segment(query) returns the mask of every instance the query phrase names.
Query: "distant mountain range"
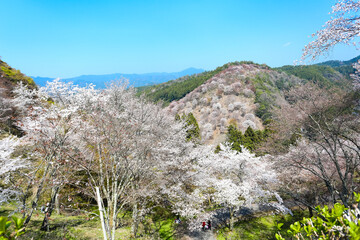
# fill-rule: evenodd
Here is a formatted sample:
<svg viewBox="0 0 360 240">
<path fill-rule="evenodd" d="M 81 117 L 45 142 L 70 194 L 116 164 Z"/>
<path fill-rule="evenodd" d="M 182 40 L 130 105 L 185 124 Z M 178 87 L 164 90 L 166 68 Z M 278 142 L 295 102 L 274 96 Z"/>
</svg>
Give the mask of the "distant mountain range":
<svg viewBox="0 0 360 240">
<path fill-rule="evenodd" d="M 332 60 L 323 62 L 321 63 L 316 64 L 318 65 L 324 65 L 332 67 L 349 66 L 350 66 L 355 63 L 360 59 L 360 56 L 358 56 L 354 58 L 347 61 Z"/>
<path fill-rule="evenodd" d="M 204 72 L 204 69 L 189 68 L 179 72 L 167 73 L 163 72 L 159 73 L 155 72 L 156 73 L 132 74 L 126 74 L 120 73 L 100 75 L 82 75 L 77 77 L 62 79 L 63 81 L 68 82 L 72 82 L 77 85 L 82 86 L 92 83 L 98 88 L 105 88 L 107 84 L 114 80 L 116 80 L 124 78 L 129 80 L 130 85 L 135 87 L 146 86 L 154 85 L 176 79 L 184 76 L 191 75 Z M 40 86 L 45 86 L 47 81 L 51 81 L 56 78 L 46 77 L 32 77 L 36 84 Z"/>
</svg>

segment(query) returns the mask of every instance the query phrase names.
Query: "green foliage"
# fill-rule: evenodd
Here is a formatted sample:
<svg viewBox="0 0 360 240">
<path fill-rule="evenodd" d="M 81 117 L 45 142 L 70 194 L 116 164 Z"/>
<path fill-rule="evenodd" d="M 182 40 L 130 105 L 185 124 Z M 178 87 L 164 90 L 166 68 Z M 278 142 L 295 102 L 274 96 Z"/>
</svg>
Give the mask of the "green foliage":
<svg viewBox="0 0 360 240">
<path fill-rule="evenodd" d="M 98 239 L 102 234 L 101 224 L 98 216 L 94 217 L 93 214 L 83 214 L 76 211 L 71 213 L 69 212 L 64 212 L 60 215 L 53 213 L 50 220 L 50 231 L 41 231 L 40 227 L 44 217 L 40 210 L 35 210 L 34 215 L 29 223 L 26 227 L 26 231 L 16 239 L 52 240 L 83 240 Z M 130 234 L 131 214 L 126 215 L 125 218 L 122 214 L 118 214 L 121 218 L 121 225 L 116 233 L 115 239 L 130 240 Z M 0 211 L 0 215 L 6 218 L 10 214 L 14 213 L 16 207 L 11 204 L 6 205 L 2 205 Z M 7 229 L 13 233 L 15 228 L 15 224 L 13 224 Z M 21 218 L 21 213 L 15 213 L 14 216 Z M 0 240 L 4 240 L 9 238 L 0 238 Z"/>
<path fill-rule="evenodd" d="M 172 219 L 167 219 L 161 222 L 161 226 L 159 230 L 158 230 L 160 238 L 163 239 L 170 240 L 174 239 L 174 223 L 175 219 L 171 218 Z"/>
<path fill-rule="evenodd" d="M 351 66 L 355 63 L 357 63 L 359 59 L 360 61 L 360 56 L 358 56 L 354 58 L 347 61 L 332 60 L 323 62 L 321 63 L 316 64 L 319 65 L 324 65 L 329 66 L 334 68 L 334 67 Z"/>
<path fill-rule="evenodd" d="M 272 116 L 271 110 L 275 104 L 275 98 L 276 100 L 275 94 L 280 91 L 278 89 L 279 86 L 284 88 L 285 83 L 285 79 L 283 82 L 276 81 L 278 82 L 273 83 L 270 79 L 268 75 L 264 74 L 259 74 L 255 76 L 255 77 L 252 81 L 254 85 L 255 89 L 255 103 L 259 104 L 259 106 L 256 110 L 255 114 L 264 121 L 271 120 Z"/>
<path fill-rule="evenodd" d="M 0 240 L 10 240 L 17 239 L 17 238 L 25 233 L 25 229 L 23 225 L 25 219 L 17 218 L 16 216 L 12 216 L 12 218 L 13 222 L 10 221 L 9 222 L 7 217 L 2 216 L 1 218 L 0 216 Z M 14 227 L 13 229 L 9 229 L 12 224 L 13 223 L 14 223 Z"/>
<path fill-rule="evenodd" d="M 193 141 L 197 142 L 201 140 L 200 129 L 196 119 L 192 113 L 190 113 L 187 115 L 184 114 L 181 118 L 181 119 L 185 121 L 185 127 L 188 129 L 187 132 L 186 140 L 189 141 Z M 176 120 L 180 120 L 180 115 L 179 117 L 178 113 L 175 117 Z"/>
<path fill-rule="evenodd" d="M 354 197 L 356 202 L 360 202 L 360 193 L 354 193 Z"/>
<path fill-rule="evenodd" d="M 259 143 L 260 142 L 260 138 L 262 135 L 261 131 L 257 132 L 256 132 L 250 127 L 248 127 L 244 134 L 244 141 L 243 143 L 244 147 L 248 149 L 252 152 L 255 150 L 255 145 Z"/>
<path fill-rule="evenodd" d="M 309 81 L 321 87 L 326 88 L 339 87 L 343 88 L 347 88 L 349 81 L 342 81 L 345 79 L 335 69 L 329 66 L 323 65 L 307 65 L 293 66 L 288 65 L 281 67 L 277 68 L 278 71 L 282 71 L 296 76 L 307 81 Z M 351 70 L 347 67 L 339 67 L 336 69 L 346 74 L 346 72 Z M 349 75 L 344 75 L 347 76 Z"/>
<path fill-rule="evenodd" d="M 175 239 L 174 236 L 176 232 L 175 229 L 177 225 L 175 222 L 176 216 L 171 212 L 170 208 L 162 206 L 157 206 L 152 208 L 152 212 L 146 216 L 139 226 L 139 233 L 144 236 L 148 236 L 149 238 L 145 237 L 145 239 L 166 239 L 168 240 Z"/>
<path fill-rule="evenodd" d="M 241 131 L 237 129 L 237 127 L 233 125 L 230 125 L 228 128 L 227 137 L 227 141 L 232 145 L 232 149 L 237 151 L 240 152 L 242 151 L 241 145 L 243 145 L 244 139 L 244 137 Z"/>
<path fill-rule="evenodd" d="M 221 148 L 219 144 L 216 146 L 216 147 L 214 152 L 217 153 L 219 153 L 221 150 Z"/>
<path fill-rule="evenodd" d="M 22 82 L 27 85 L 31 87 L 36 87 L 36 85 L 32 78 L 28 77 L 20 72 L 21 71 L 12 68 L 4 62 L 0 60 L 0 76 L 2 75 L 6 78 L 15 83 Z"/>
<path fill-rule="evenodd" d="M 298 239 L 321 239 L 325 240 L 336 239 L 353 239 L 360 240 L 360 225 L 358 213 L 359 209 L 355 208 L 356 209 L 349 209 L 340 203 L 336 203 L 330 211 L 328 206 L 320 207 L 321 206 L 315 207 L 318 215 L 310 218 L 305 218 L 290 225 L 289 229 L 287 231 L 288 234 L 297 238 Z M 276 239 L 281 240 L 285 240 L 280 233 L 275 235 Z M 354 193 L 355 200 L 358 202 L 360 201 L 360 194 Z"/>
<path fill-rule="evenodd" d="M 228 126 L 227 138 L 227 142 L 228 142 L 232 145 L 232 149 L 241 152 L 242 150 L 241 146 L 242 146 L 253 152 L 261 142 L 265 141 L 266 139 L 269 135 L 269 130 L 267 129 L 263 130 L 258 130 L 254 131 L 251 127 L 248 127 L 244 134 L 233 125 Z"/>
<path fill-rule="evenodd" d="M 273 215 L 253 217 L 249 217 L 249 216 L 244 219 L 237 221 L 234 225 L 234 229 L 231 231 L 226 227 L 219 230 L 218 231 L 217 239 L 221 240 L 232 239 L 252 239 L 257 240 L 268 239 L 273 240 L 278 239 L 282 239 L 275 236 L 277 234 L 286 238 L 286 239 L 290 239 L 291 235 L 287 234 L 287 230 L 293 222 L 303 219 L 303 217 L 308 216 L 308 212 L 304 211 L 293 211 L 293 215 L 288 214 L 286 215 Z"/>
<path fill-rule="evenodd" d="M 355 68 L 354 70 L 353 66 L 340 66 L 338 67 L 333 67 L 334 69 L 342 74 L 346 77 L 348 78 L 346 79 L 351 79 L 350 75 L 355 73 Z"/>
</svg>

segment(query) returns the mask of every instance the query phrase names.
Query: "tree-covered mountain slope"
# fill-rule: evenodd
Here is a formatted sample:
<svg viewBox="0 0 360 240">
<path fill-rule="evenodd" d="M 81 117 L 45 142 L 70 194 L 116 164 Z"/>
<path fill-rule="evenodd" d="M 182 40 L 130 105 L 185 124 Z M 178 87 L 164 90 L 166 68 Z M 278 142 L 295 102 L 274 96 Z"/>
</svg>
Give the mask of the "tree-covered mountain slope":
<svg viewBox="0 0 360 240">
<path fill-rule="evenodd" d="M 304 66 L 285 66 L 280 68 L 272 69 L 265 65 L 261 65 L 250 62 L 234 62 L 223 65 L 215 70 L 189 76 L 165 83 L 149 87 L 142 91 L 153 101 L 163 101 L 171 113 L 179 115 L 193 113 L 198 122 L 201 132 L 201 137 L 204 142 L 216 144 L 225 140 L 228 126 L 235 125 L 243 132 L 249 127 L 255 130 L 262 130 L 267 123 L 272 117 L 271 113 L 273 109 L 283 104 L 286 100 L 284 96 L 284 92 L 289 90 L 294 86 L 312 82 L 324 88 L 340 87 L 345 89 L 349 87 L 351 82 L 349 78 L 329 66 L 316 65 Z"/>
<path fill-rule="evenodd" d="M 0 59 L 0 88 L 3 89 L 3 93 L 0 95 L 3 97 L 10 97 L 12 93 L 11 92 L 14 87 L 15 86 L 20 82 L 30 87 L 31 88 L 36 88 L 36 85 L 32 78 L 29 77 L 20 72 L 20 70 L 17 70 L 11 67 L 5 62 Z"/>
<path fill-rule="evenodd" d="M 225 64 L 215 69 L 216 70 L 206 71 L 201 73 L 183 77 L 179 78 L 175 80 L 160 84 L 139 89 L 143 93 L 148 96 L 151 100 L 156 102 L 161 100 L 167 104 L 175 100 L 179 100 L 192 91 L 210 79 L 224 70 L 231 66 L 236 66 L 247 63 L 250 64 L 254 64 L 253 62 L 245 61 L 240 62 L 233 62 Z M 258 65 L 264 68 L 268 68 L 268 66 L 264 65 Z"/>
<path fill-rule="evenodd" d="M 350 76 L 354 71 L 352 65 L 338 67 L 337 66 L 338 70 L 326 65 L 300 65 L 296 66 L 292 65 L 287 65 L 274 69 L 285 72 L 289 74 L 294 75 L 305 80 L 310 81 L 320 86 L 327 88 L 337 86 L 343 88 L 349 88 L 351 84 Z"/>
<path fill-rule="evenodd" d="M 270 69 L 267 65 L 263 64 L 261 65 L 248 61 L 243 61 L 239 62 L 233 62 L 225 64 L 222 66 L 210 71 L 183 77 L 171 81 L 156 85 L 138 88 L 140 92 L 145 94 L 153 101 L 163 101 L 166 105 L 175 100 L 179 100 L 208 80 L 221 72 L 231 66 L 238 66 L 244 64 L 253 64 L 265 69 Z M 343 88 L 349 87 L 351 82 L 350 76 L 354 71 L 351 64 L 359 58 L 355 58 L 351 60 L 342 62 L 346 65 L 336 66 L 335 69 L 325 63 L 314 65 L 306 65 L 295 66 L 287 65 L 278 68 L 274 68 L 273 70 L 285 72 L 285 73 L 296 76 L 307 81 L 311 81 L 325 87 L 330 87 L 337 86 Z"/>
<path fill-rule="evenodd" d="M 16 135 L 21 135 L 21 133 L 18 129 L 14 124 L 13 120 L 16 115 L 16 110 L 11 101 L 13 97 L 13 90 L 16 85 L 21 82 L 25 85 L 32 89 L 37 87 L 32 78 L 25 75 L 18 70 L 11 67 L 4 61 L 0 60 L 0 132 L 6 131 Z"/>
<path fill-rule="evenodd" d="M 347 61 L 332 60 L 316 64 L 322 66 L 329 66 L 346 76 L 348 78 L 350 78 L 350 74 L 354 74 L 355 72 L 355 70 L 352 65 L 360 60 L 360 56 L 358 56 L 354 58 Z"/>
<path fill-rule="evenodd" d="M 327 61 L 316 64 L 319 65 L 324 65 L 332 67 L 349 66 L 353 65 L 354 63 L 358 62 L 359 59 L 360 61 L 360 55 L 356 57 L 346 61 L 334 60 Z"/>
<path fill-rule="evenodd" d="M 206 143 L 217 144 L 224 141 L 226 137 L 227 130 L 230 125 L 236 125 L 243 133 L 249 127 L 256 130 L 263 130 L 265 121 L 271 118 L 270 110 L 285 101 L 282 91 L 288 89 L 297 84 L 301 84 L 304 80 L 289 74 L 272 70 L 266 66 L 250 63 L 240 63 L 238 64 L 230 64 L 221 71 L 210 78 L 179 100 L 171 102 L 167 108 L 171 113 L 180 115 L 192 113 L 198 121 L 201 133 L 201 140 Z M 176 86 L 182 82 L 180 80 Z"/>
</svg>

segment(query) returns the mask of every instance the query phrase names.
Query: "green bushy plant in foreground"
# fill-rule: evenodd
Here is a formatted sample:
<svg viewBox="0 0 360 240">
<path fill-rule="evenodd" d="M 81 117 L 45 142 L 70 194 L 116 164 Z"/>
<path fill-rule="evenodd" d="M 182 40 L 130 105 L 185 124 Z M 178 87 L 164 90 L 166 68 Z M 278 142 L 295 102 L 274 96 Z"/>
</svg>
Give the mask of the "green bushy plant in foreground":
<svg viewBox="0 0 360 240">
<path fill-rule="evenodd" d="M 8 218 L 3 216 L 1 217 L 0 218 L 0 240 L 9 240 L 16 239 L 20 236 L 25 233 L 25 229 L 23 225 L 25 219 L 19 218 L 15 217 L 17 216 L 12 216 L 12 220 L 14 221 L 8 221 Z M 13 228 L 11 228 L 12 223 L 14 224 Z"/>
<path fill-rule="evenodd" d="M 337 202 L 331 210 L 326 206 L 322 208 L 318 206 L 316 209 L 319 215 L 309 218 L 305 218 L 290 225 L 290 229 L 286 232 L 291 235 L 297 239 L 317 239 L 322 240 L 345 239 L 360 240 L 360 221 L 359 223 L 360 215 L 360 211 L 357 205 L 352 208 L 347 208 L 343 205 Z M 284 240 L 286 239 L 278 232 L 275 236 L 277 240 Z M 356 202 L 360 203 L 360 194 L 354 193 Z M 279 223 L 277 228 L 280 230 L 282 225 L 283 224 Z"/>
</svg>

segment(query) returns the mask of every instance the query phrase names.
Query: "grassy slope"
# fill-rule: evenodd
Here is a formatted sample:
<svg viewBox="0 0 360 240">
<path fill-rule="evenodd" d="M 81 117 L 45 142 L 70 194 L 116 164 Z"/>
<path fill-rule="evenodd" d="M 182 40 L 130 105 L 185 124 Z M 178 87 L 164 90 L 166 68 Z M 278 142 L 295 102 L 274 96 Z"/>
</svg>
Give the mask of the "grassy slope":
<svg viewBox="0 0 360 240">
<path fill-rule="evenodd" d="M 103 239 L 102 234 L 101 226 L 100 222 L 97 217 L 91 220 L 87 220 L 87 215 L 79 215 L 75 216 L 67 215 L 62 215 L 52 214 L 50 222 L 50 231 L 48 232 L 40 231 L 40 227 L 44 216 L 40 211 L 36 211 L 33 216 L 26 230 L 25 234 L 21 236 L 21 239 L 38 239 L 61 240 L 65 239 L 70 240 L 76 240 Z M 116 239 L 130 239 L 130 227 L 119 228 L 116 235 Z M 15 210 L 14 206 L 10 205 L 0 207 L 0 216 L 8 216 Z M 22 216 L 16 212 L 14 215 L 20 217 Z"/>
<path fill-rule="evenodd" d="M 25 234 L 21 236 L 21 239 L 31 239 L 38 240 L 36 239 L 63 240 L 103 240 L 103 235 L 100 222 L 98 217 L 94 217 L 89 219 L 88 215 L 82 214 L 75 215 L 67 214 L 62 214 L 60 215 L 53 213 L 50 219 L 50 232 L 45 232 L 40 230 L 44 215 L 39 210 L 35 211 L 31 220 L 26 230 Z M 145 231 L 144 227 L 146 222 L 146 227 L 150 222 L 152 234 L 147 235 L 145 234 L 136 239 L 148 240 L 153 239 L 159 239 L 174 240 L 176 234 L 174 221 L 176 217 L 163 216 L 161 217 L 157 217 L 155 221 L 148 219 L 145 220 L 144 225 L 141 225 L 139 230 L 143 232 Z M 131 223 L 130 214 L 128 214 L 122 220 L 123 226 L 117 229 L 115 239 L 128 240 L 133 239 L 131 236 L 130 221 Z M 13 205 L 10 204 L 0 207 L 0 216 L 11 216 L 16 208 Z M 22 217 L 20 213 L 13 214 L 18 217 Z"/>
<path fill-rule="evenodd" d="M 289 237 L 287 233 L 286 233 L 292 223 L 296 221 L 300 220 L 304 217 L 308 217 L 308 212 L 293 211 L 294 215 L 272 215 L 257 217 L 250 219 L 239 221 L 235 224 L 233 231 L 230 231 L 226 228 L 219 230 L 217 234 L 217 239 L 222 240 L 228 240 L 235 239 L 233 240 L 246 239 L 252 239 L 256 240 L 261 239 L 265 239 L 276 240 L 275 235 L 278 231 L 277 227 L 277 223 L 284 223 L 280 231 L 281 235 L 284 237 Z"/>
<path fill-rule="evenodd" d="M 32 78 L 29 77 L 25 75 L 18 70 L 15 69 L 11 67 L 5 62 L 1 60 L 0 61 L 0 76 L 2 81 L 8 81 L 12 83 L 13 83 L 13 85 L 17 84 L 18 82 L 22 82 L 32 88 L 36 87 L 36 85 Z"/>
</svg>

